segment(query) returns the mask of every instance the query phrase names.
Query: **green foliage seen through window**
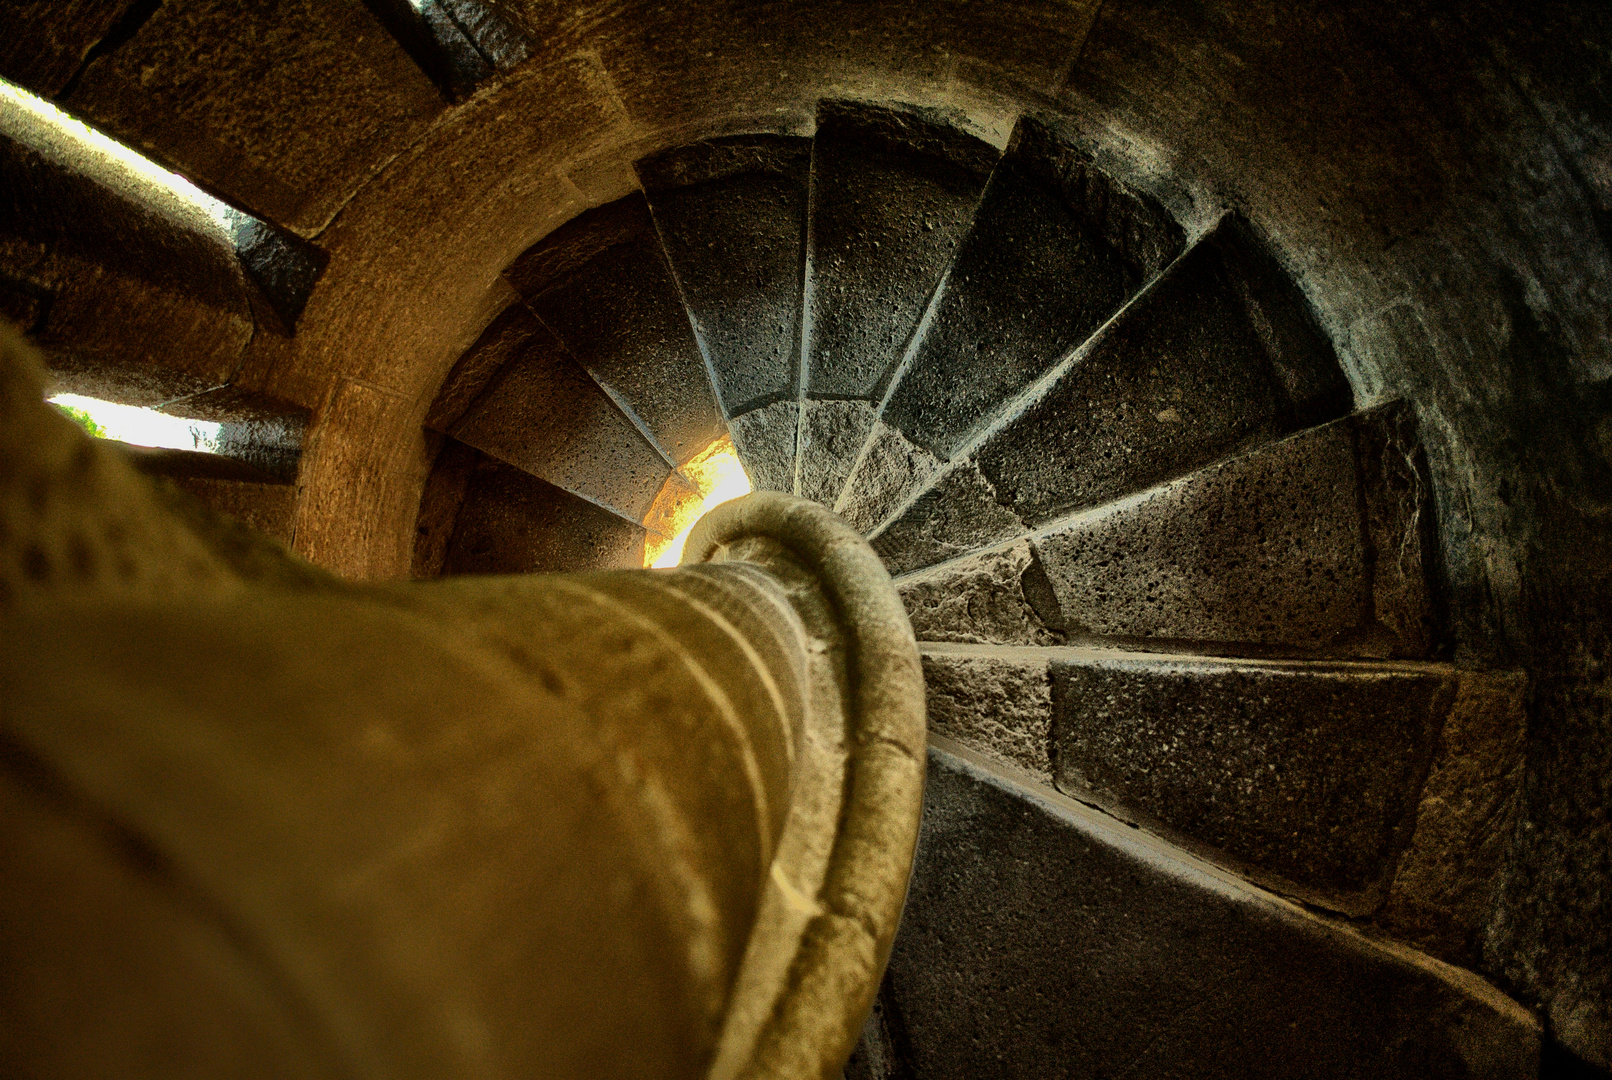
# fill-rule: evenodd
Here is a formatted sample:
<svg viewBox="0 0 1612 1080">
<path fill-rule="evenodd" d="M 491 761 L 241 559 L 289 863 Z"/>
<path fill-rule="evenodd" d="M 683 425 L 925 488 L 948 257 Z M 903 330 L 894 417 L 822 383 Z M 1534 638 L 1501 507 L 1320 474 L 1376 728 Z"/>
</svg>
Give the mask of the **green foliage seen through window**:
<svg viewBox="0 0 1612 1080">
<path fill-rule="evenodd" d="M 94 420 L 88 413 L 81 409 L 70 406 L 57 404 L 56 408 L 79 425 L 92 436 L 99 438 L 107 437 L 105 428 Z"/>
</svg>

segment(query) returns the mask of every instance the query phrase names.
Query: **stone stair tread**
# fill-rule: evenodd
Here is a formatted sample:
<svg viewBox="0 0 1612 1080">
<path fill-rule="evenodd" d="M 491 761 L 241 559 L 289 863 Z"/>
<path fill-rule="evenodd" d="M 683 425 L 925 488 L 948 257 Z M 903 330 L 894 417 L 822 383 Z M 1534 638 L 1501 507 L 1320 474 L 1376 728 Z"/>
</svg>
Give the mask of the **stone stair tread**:
<svg viewBox="0 0 1612 1080">
<path fill-rule="evenodd" d="M 1329 344 L 1313 328 L 1302 299 L 1271 284 L 1268 260 L 1236 217 L 1228 215 L 1076 352 L 1062 362 L 951 468 L 977 474 L 994 501 L 1029 528 L 1067 513 L 1102 504 L 1194 470 L 1227 455 L 1348 412 L 1350 394 Z M 922 495 L 879 531 L 880 550 L 906 569 L 934 560 L 925 550 L 947 551 L 978 540 L 948 536 L 942 506 Z"/>
<path fill-rule="evenodd" d="M 669 260 L 710 360 L 720 403 L 729 418 L 797 393 L 804 234 L 811 141 L 797 136 L 747 135 L 714 139 L 678 148 L 639 162 L 637 168 Z"/>
<path fill-rule="evenodd" d="M 1122 1075 L 1132 1077 L 1329 1077 L 1526 1076 L 1537 1072 L 1541 1033 L 1532 1015 L 1474 975 L 1400 947 L 1379 943 L 1273 896 L 943 738 L 932 738 L 924 823 L 907 907 L 884 986 L 881 1006 L 903 1033 L 901 1051 L 913 1075 Z"/>
<path fill-rule="evenodd" d="M 630 416 L 636 417 L 670 460 L 681 465 L 727 432 L 702 354 L 642 194 L 636 193 L 582 214 L 522 255 L 505 274 L 532 311 Z"/>
<path fill-rule="evenodd" d="M 1284 438 L 1119 501 L 1071 516 L 1004 544 L 974 543 L 989 550 L 944 562 L 899 580 L 920 637 L 937 632 L 949 639 L 1026 643 L 1054 638 L 1182 641 L 1372 656 L 1427 656 L 1437 637 L 1432 597 L 1422 557 L 1429 485 L 1418 463 L 1413 416 L 1396 402 Z M 922 605 L 944 597 L 948 611 L 990 613 L 975 623 L 963 613 L 944 626 Z M 962 514 L 970 503 L 944 485 L 941 511 Z M 1005 510 L 979 495 L 982 528 Z M 895 572 L 909 566 L 898 549 L 886 555 Z"/>
<path fill-rule="evenodd" d="M 832 448 L 846 443 L 862 445 L 870 418 L 868 412 L 827 406 L 824 417 L 811 417 L 820 400 L 878 403 L 967 227 L 998 153 L 993 147 L 962 132 L 951 115 L 917 108 L 890 109 L 853 102 L 820 102 L 812 158 L 811 265 L 805 304 L 806 327 L 803 425 L 820 436 L 802 454 L 802 489 L 831 504 L 846 467 Z"/>
<path fill-rule="evenodd" d="M 729 431 L 738 457 L 754 489 L 793 493 L 795 480 L 796 434 L 799 412 L 799 402 L 793 399 L 770 403 L 729 419 Z"/>
<path fill-rule="evenodd" d="M 454 438 L 567 491 L 612 510 L 634 522 L 644 522 L 672 467 L 551 333 L 519 303 L 494 320 L 472 351 L 469 368 L 497 362 L 498 368 L 479 397 L 448 431 Z"/>
</svg>

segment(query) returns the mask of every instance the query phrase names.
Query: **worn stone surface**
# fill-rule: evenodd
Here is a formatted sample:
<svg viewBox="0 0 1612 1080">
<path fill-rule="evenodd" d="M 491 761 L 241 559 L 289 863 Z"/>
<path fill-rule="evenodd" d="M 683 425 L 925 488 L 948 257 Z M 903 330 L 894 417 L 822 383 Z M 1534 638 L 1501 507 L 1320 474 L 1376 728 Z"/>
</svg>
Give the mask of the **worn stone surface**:
<svg viewBox="0 0 1612 1080">
<path fill-rule="evenodd" d="M 518 307 L 491 327 L 478 347 L 507 357 L 480 397 L 452 429 L 453 437 L 564 489 L 604 505 L 633 520 L 643 521 L 672 468 L 636 427 L 547 330 Z"/>
<path fill-rule="evenodd" d="M 877 415 L 872 404 L 862 400 L 808 400 L 802 402 L 804 422 L 800 450 L 800 495 L 831 507 L 839 500 L 864 445 L 874 430 Z"/>
<path fill-rule="evenodd" d="M 968 554 L 1024 532 L 1025 525 L 1002 501 L 971 461 L 944 472 L 921 496 L 876 536 L 873 543 L 894 574 L 902 574 Z"/>
<path fill-rule="evenodd" d="M 645 532 L 643 527 L 511 466 L 491 460 L 480 463 L 469 479 L 443 565 L 443 574 L 486 573 L 520 573 L 642 568 Z"/>
<path fill-rule="evenodd" d="M 999 409 L 1088 336 L 1124 303 L 1140 282 L 1141 267 L 1128 265 L 1095 228 L 1084 206 L 1070 206 L 1068 193 L 1048 183 L 1053 170 L 1044 160 L 1059 152 L 1048 133 L 1032 120 L 1021 120 L 1006 154 L 995 169 L 918 350 L 884 411 L 885 420 L 943 460 L 950 460 L 973 432 L 987 425 Z"/>
<path fill-rule="evenodd" d="M 1057 606 L 1040 612 L 1048 623 L 1076 635 L 1251 643 L 1312 649 L 1345 643 L 1362 634 L 1371 614 L 1371 589 L 1360 512 L 1361 491 L 1350 424 L 1345 421 L 1307 432 L 1113 505 L 1079 516 L 1031 541 Z"/>
<path fill-rule="evenodd" d="M 877 400 L 966 230 L 996 154 L 992 147 L 961 132 L 952 116 L 920 110 L 894 110 L 847 102 L 821 102 L 813 151 L 812 267 L 808 295 L 807 394 Z"/>
<path fill-rule="evenodd" d="M 910 442 L 897 429 L 875 420 L 865 457 L 847 481 L 836 508 L 849 522 L 866 533 L 876 528 L 898 509 L 903 501 L 939 472 L 943 464 L 926 451 Z"/>
<path fill-rule="evenodd" d="M 1449 962 L 1477 970 L 1482 964 L 1482 933 L 1492 914 L 1500 869 L 1520 808 L 1527 719 L 1525 710 L 1526 674 L 1514 672 L 1459 672 L 1455 700 L 1443 725 L 1429 775 L 1421 791 L 1413 835 L 1398 863 L 1385 904 L 1373 919 L 1386 933 Z"/>
<path fill-rule="evenodd" d="M 1034 584 L 1033 557 L 1028 541 L 1021 540 L 1007 547 L 990 550 L 896 580 L 918 640 L 1013 645 L 1047 645 L 1061 643 L 1063 635 L 1043 623 L 1029 596 Z"/>
<path fill-rule="evenodd" d="M 1412 667 L 1128 658 L 1124 653 L 1083 652 L 1052 661 L 1058 787 L 1232 864 L 1257 879 L 1335 910 L 1362 915 L 1381 904 L 1398 851 L 1404 848 L 1415 824 L 1418 795 L 1455 690 L 1453 672 Z"/>
<path fill-rule="evenodd" d="M 1295 430 L 1317 410 L 1307 403 L 1301 413 L 1273 366 L 1270 352 L 1238 291 L 1226 245 L 1218 241 L 1234 226 L 1224 223 L 1183 258 L 1084 351 L 1083 355 L 1031 406 L 993 433 L 974 455 L 1004 503 L 1029 522 L 1042 523 L 1068 511 L 1098 505 L 1194 469 L 1238 449 Z M 1335 358 L 1327 351 L 1284 357 L 1285 367 L 1335 369 Z M 1326 397 L 1335 417 L 1348 411 L 1348 402 Z"/>
<path fill-rule="evenodd" d="M 637 164 L 667 255 L 710 360 L 724 414 L 731 417 L 797 392 L 807 192 L 811 141 L 797 137 L 756 135 L 730 137 L 685 146 Z"/>
<path fill-rule="evenodd" d="M 729 431 L 742 464 L 755 489 L 793 493 L 797 437 L 798 402 L 791 400 L 776 402 L 733 418 L 729 422 Z"/>
<path fill-rule="evenodd" d="M 304 0 L 248 7 L 205 0 L 161 4 L 126 43 L 89 64 L 64 104 L 71 111 L 168 166 L 177 168 L 238 205 L 308 237 L 320 231 L 357 188 L 418 135 L 445 107 L 434 85 L 371 12 L 356 0 Z"/>
<path fill-rule="evenodd" d="M 1153 1077 L 1433 1078 L 1530 1077 L 1537 1071 L 1540 1034 L 1532 1017 L 1479 979 L 1408 952 L 1393 952 L 1224 875 L 1167 846 L 951 745 L 931 750 L 925 817 L 911 892 L 885 986 L 884 1015 L 908 1076 L 939 1077 L 1102 1075 Z"/>
<path fill-rule="evenodd" d="M 81 67 L 89 51 L 103 41 L 114 27 L 129 19 L 130 9 L 139 7 L 135 0 L 19 0 L 0 8 L 0 75 L 42 96 L 54 97 Z"/>
<path fill-rule="evenodd" d="M 414 580 L 426 580 L 438 577 L 443 573 L 458 514 L 479 464 L 486 456 L 466 445 L 448 437 L 437 437 L 429 477 L 424 485 L 415 521 L 415 533 L 409 577 Z"/>
<path fill-rule="evenodd" d="M 699 349 L 642 195 L 637 193 L 580 216 L 522 255 L 507 273 L 532 310 L 587 370 L 622 406 L 640 419 L 670 459 L 679 464 L 695 456 L 727 431 Z"/>
<path fill-rule="evenodd" d="M 1425 453 L 1420 442 L 1414 412 L 1405 403 L 1394 403 L 1355 420 L 1353 427 L 1362 482 L 1365 535 L 1371 572 L 1373 613 L 1378 626 L 1391 643 L 1392 654 L 1399 657 L 1428 657 L 1443 645 L 1435 593 L 1430 583 L 1429 563 L 1436 558 L 1436 521 Z"/>
<path fill-rule="evenodd" d="M 923 659 L 929 731 L 954 739 L 977 751 L 1025 769 L 1044 782 L 1052 783 L 1052 695 L 1048 658 L 1044 655 L 1019 656 L 1006 649 L 999 655 L 957 654 L 925 649 Z"/>
</svg>

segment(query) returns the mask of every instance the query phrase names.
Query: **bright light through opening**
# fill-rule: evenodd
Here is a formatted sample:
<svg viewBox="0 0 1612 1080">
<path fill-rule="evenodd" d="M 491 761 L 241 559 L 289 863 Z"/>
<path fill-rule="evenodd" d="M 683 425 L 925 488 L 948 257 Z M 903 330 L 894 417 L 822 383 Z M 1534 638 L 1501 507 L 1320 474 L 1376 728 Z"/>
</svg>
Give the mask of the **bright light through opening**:
<svg viewBox="0 0 1612 1080">
<path fill-rule="evenodd" d="M 646 547 L 646 564 L 656 568 L 675 568 L 681 559 L 688 536 L 696 522 L 709 510 L 722 503 L 751 493 L 753 489 L 730 439 L 724 437 L 679 470 L 687 480 L 691 481 L 700 494 L 700 500 L 682 499 L 674 512 L 673 525 L 678 530 L 667 545 L 657 553 L 653 547 Z"/>
<path fill-rule="evenodd" d="M 97 433 L 104 438 L 149 447 L 216 452 L 221 424 L 166 415 L 151 409 L 124 405 L 71 394 L 61 394 L 48 399 L 54 404 L 81 411 L 103 430 Z"/>
</svg>

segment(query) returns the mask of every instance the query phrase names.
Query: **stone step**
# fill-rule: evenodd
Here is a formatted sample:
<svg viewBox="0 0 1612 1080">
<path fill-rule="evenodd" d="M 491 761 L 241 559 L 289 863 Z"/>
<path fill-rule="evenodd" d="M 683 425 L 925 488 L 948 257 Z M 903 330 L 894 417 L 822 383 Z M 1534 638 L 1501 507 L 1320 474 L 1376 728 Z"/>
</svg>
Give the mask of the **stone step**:
<svg viewBox="0 0 1612 1080">
<path fill-rule="evenodd" d="M 713 139 L 668 151 L 636 165 L 667 255 L 699 339 L 709 359 L 718 398 L 740 456 L 756 487 L 790 492 L 793 486 L 800 356 L 800 320 L 811 143 L 807 138 L 762 134 Z M 770 409 L 760 417 L 749 417 L 757 409 Z"/>
<path fill-rule="evenodd" d="M 821 101 L 813 150 L 810 267 L 805 306 L 806 332 L 800 494 L 832 505 L 856 454 L 844 455 L 844 446 L 861 447 L 871 426 L 875 409 L 969 223 L 998 151 L 959 130 L 959 117 L 924 109 L 893 110 L 852 102 Z"/>
<path fill-rule="evenodd" d="M 1408 408 L 1394 402 L 1290 437 L 1117 502 L 1072 516 L 1010 542 L 897 579 L 920 639 L 1020 644 L 1108 640 L 1187 644 L 1199 651 L 1284 651 L 1290 654 L 1413 658 L 1429 656 L 1439 641 L 1434 600 L 1424 559 L 1432 524 L 1431 490 Z M 951 498 L 946 505 L 955 512 L 963 501 Z"/>
<path fill-rule="evenodd" d="M 1521 790 L 1525 681 L 1519 673 L 1463 671 L 1436 664 L 1227 660 L 1104 649 L 931 645 L 923 647 L 930 731 L 955 740 L 1271 889 L 1326 909 L 1366 918 L 1381 932 L 1414 941 L 1442 959 L 1470 966 L 1480 960 L 1479 942 Z"/>
<path fill-rule="evenodd" d="M 1228 215 L 1090 339 L 1002 411 L 1002 419 L 875 533 L 880 551 L 903 571 L 930 564 L 1077 510 L 1097 506 L 1191 471 L 1231 453 L 1347 413 L 1351 394 L 1330 345 L 1314 323 L 1310 310 L 1239 218 Z M 980 513 L 990 514 L 992 527 L 982 531 Z"/>
<path fill-rule="evenodd" d="M 1181 251 L 1182 231 L 1160 205 L 1097 169 L 1085 153 L 1064 143 L 1036 119 L 1023 118 L 994 172 L 936 303 L 873 428 L 865 456 L 847 482 L 837 508 L 854 525 L 871 529 L 929 481 L 999 410 L 1104 323 L 1145 282 L 1157 276 Z"/>
<path fill-rule="evenodd" d="M 428 488 L 427 501 L 432 504 L 431 524 L 445 534 L 438 557 L 441 574 L 501 574 L 641 568 L 644 564 L 646 528 L 503 462 L 465 446 L 466 460 L 457 472 L 457 490 L 444 492 L 436 499 Z M 419 572 L 421 560 L 416 549 L 417 576 L 437 576 Z"/>
<path fill-rule="evenodd" d="M 929 1078 L 1084 1076 L 1246 1078 L 1532 1077 L 1538 1073 L 1541 1031 L 1533 1016 L 1477 976 L 1403 947 L 1380 943 L 1231 877 L 1219 869 L 937 736 L 932 741 L 924 820 L 909 897 L 881 996 L 881 1017 L 903 1074 Z"/>
<path fill-rule="evenodd" d="M 682 465 L 727 432 L 704 359 L 653 224 L 644 195 L 634 194 L 584 213 L 526 251 L 505 273 L 531 310 L 629 416 L 635 417 L 669 460 Z"/>
<path fill-rule="evenodd" d="M 428 424 L 491 456 L 635 522 L 643 523 L 673 467 L 557 340 L 522 304 L 514 304 L 493 320 L 476 344 L 464 354 L 439 394 L 437 405 L 428 416 Z M 452 404 L 465 397 L 460 384 L 482 381 L 486 382 L 457 418 L 451 416 Z"/>
</svg>

